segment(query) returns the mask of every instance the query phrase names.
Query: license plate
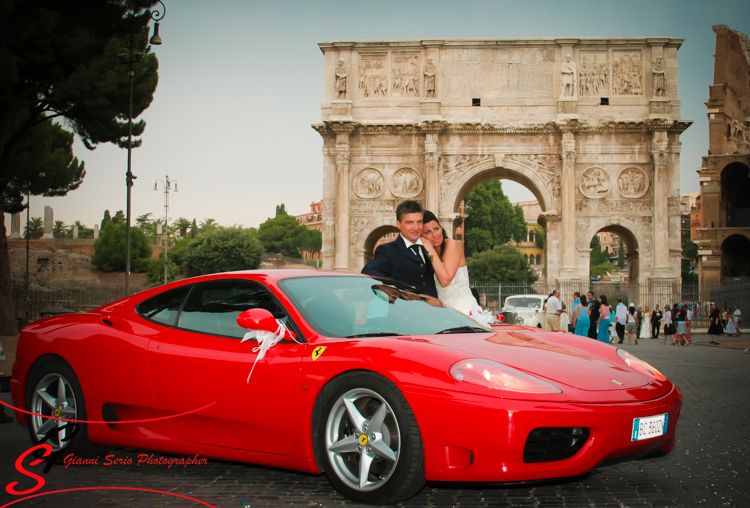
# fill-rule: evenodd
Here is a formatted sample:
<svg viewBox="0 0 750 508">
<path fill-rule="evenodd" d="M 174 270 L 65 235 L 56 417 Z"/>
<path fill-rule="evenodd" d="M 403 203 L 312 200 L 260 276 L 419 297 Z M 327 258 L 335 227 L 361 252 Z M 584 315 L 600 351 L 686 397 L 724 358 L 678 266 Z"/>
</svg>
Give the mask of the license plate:
<svg viewBox="0 0 750 508">
<path fill-rule="evenodd" d="M 668 414 L 664 414 L 643 418 L 634 418 L 631 441 L 637 441 L 649 439 L 655 437 L 666 435 L 668 426 Z"/>
</svg>

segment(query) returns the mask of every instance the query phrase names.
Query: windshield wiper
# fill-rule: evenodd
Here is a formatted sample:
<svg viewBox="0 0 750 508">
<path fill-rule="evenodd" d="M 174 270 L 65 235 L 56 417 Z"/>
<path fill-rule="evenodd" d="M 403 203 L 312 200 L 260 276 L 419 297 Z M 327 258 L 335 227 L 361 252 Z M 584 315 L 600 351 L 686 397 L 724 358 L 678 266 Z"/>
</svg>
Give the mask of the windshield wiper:
<svg viewBox="0 0 750 508">
<path fill-rule="evenodd" d="M 351 338 L 372 337 L 398 336 L 403 334 L 399 334 L 392 332 L 373 332 L 369 333 L 365 333 L 346 336 L 343 338 Z"/>
<path fill-rule="evenodd" d="M 435 333 L 438 334 L 442 334 L 463 333 L 490 333 L 489 331 L 479 327 L 471 326 L 461 326 L 447 329 Z"/>
</svg>

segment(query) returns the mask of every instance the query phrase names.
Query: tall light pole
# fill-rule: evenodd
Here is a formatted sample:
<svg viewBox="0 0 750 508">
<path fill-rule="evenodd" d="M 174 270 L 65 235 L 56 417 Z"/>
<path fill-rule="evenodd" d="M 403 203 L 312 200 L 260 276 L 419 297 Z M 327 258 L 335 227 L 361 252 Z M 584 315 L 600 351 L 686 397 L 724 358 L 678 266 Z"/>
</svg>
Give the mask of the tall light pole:
<svg viewBox="0 0 750 508">
<path fill-rule="evenodd" d="M 131 31 L 129 55 L 118 55 L 123 63 L 127 63 L 129 66 L 128 70 L 129 76 L 129 108 L 128 117 L 129 121 L 128 148 L 126 182 L 127 193 L 126 200 L 126 258 L 125 291 L 127 297 L 130 293 L 131 237 L 131 189 L 133 182 L 137 177 L 132 174 L 131 169 L 132 141 L 133 99 L 133 80 L 134 76 L 133 63 L 139 62 L 144 56 L 143 52 L 134 53 L 133 49 L 134 35 Z M 156 11 L 151 12 L 151 19 L 154 20 L 154 32 L 149 42 L 153 45 L 162 45 L 162 40 L 159 34 L 159 21 L 166 15 L 166 6 L 159 0 L 163 8 L 162 12 Z"/>
<path fill-rule="evenodd" d="M 178 193 L 177 180 L 170 180 L 167 173 L 164 181 L 157 179 L 155 183 L 154 191 L 158 191 L 158 182 L 162 182 L 164 189 L 164 203 L 165 213 L 164 228 L 163 232 L 164 236 L 164 262 L 165 266 L 164 277 L 164 284 L 167 284 L 168 280 L 168 220 L 169 198 L 169 192 L 171 189 L 171 184 L 174 183 L 174 191 Z"/>
</svg>

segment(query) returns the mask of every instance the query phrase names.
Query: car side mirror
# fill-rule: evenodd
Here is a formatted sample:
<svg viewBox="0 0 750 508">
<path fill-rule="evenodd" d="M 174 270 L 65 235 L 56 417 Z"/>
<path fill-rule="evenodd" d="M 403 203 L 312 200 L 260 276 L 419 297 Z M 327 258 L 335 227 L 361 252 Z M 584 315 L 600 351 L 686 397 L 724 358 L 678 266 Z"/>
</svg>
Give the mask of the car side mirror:
<svg viewBox="0 0 750 508">
<path fill-rule="evenodd" d="M 271 332 L 275 334 L 280 331 L 281 326 L 269 311 L 264 309 L 257 308 L 247 310 L 241 313 L 237 318 L 237 322 L 240 327 L 250 330 Z M 297 336 L 291 331 L 286 329 L 283 339 L 290 340 L 294 340 Z"/>
</svg>

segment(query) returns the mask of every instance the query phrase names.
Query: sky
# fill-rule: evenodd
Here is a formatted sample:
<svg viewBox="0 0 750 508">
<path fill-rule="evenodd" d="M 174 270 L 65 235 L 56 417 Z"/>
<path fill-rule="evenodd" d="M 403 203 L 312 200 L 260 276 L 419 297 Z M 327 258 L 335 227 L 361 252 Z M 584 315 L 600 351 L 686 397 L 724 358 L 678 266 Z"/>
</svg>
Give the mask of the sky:
<svg viewBox="0 0 750 508">
<path fill-rule="evenodd" d="M 155 180 L 169 178 L 177 182 L 178 193 L 170 192 L 170 221 L 183 217 L 200 222 L 211 217 L 224 226 L 256 227 L 274 214 L 276 205 L 284 203 L 289 214 L 309 213 L 309 204 L 322 198 L 322 138 L 310 126 L 320 121 L 323 96 L 323 55 L 316 44 L 332 40 L 395 39 L 572 37 L 671 37 L 686 40 L 678 52 L 678 97 L 682 101 L 681 118 L 695 122 L 681 137 L 681 193 L 699 192 L 697 169 L 708 149 L 708 130 L 705 104 L 712 79 L 715 36 L 710 26 L 720 24 L 750 34 L 750 2 L 746 0 L 595 0 L 487 0 L 338 1 L 298 0 L 218 0 L 211 2 L 192 0 L 164 0 L 167 11 L 159 29 L 164 45 L 152 47 L 159 60 L 159 83 L 152 105 L 141 116 L 147 123 L 142 146 L 133 150 L 132 171 L 137 177 L 132 196 L 132 218 L 150 212 L 154 218 L 164 217 L 163 183 L 154 191 Z M 78 190 L 57 198 L 31 196 L 31 217 L 43 217 L 45 204 L 54 208 L 54 219 L 70 224 L 77 220 L 89 227 L 101 221 L 105 209 L 114 212 L 126 208 L 125 176 L 128 151 L 104 144 L 90 152 L 76 139 L 73 153 L 85 162 L 87 176 Z M 503 185 L 512 202 L 534 199 L 528 190 L 509 181 Z"/>
</svg>

